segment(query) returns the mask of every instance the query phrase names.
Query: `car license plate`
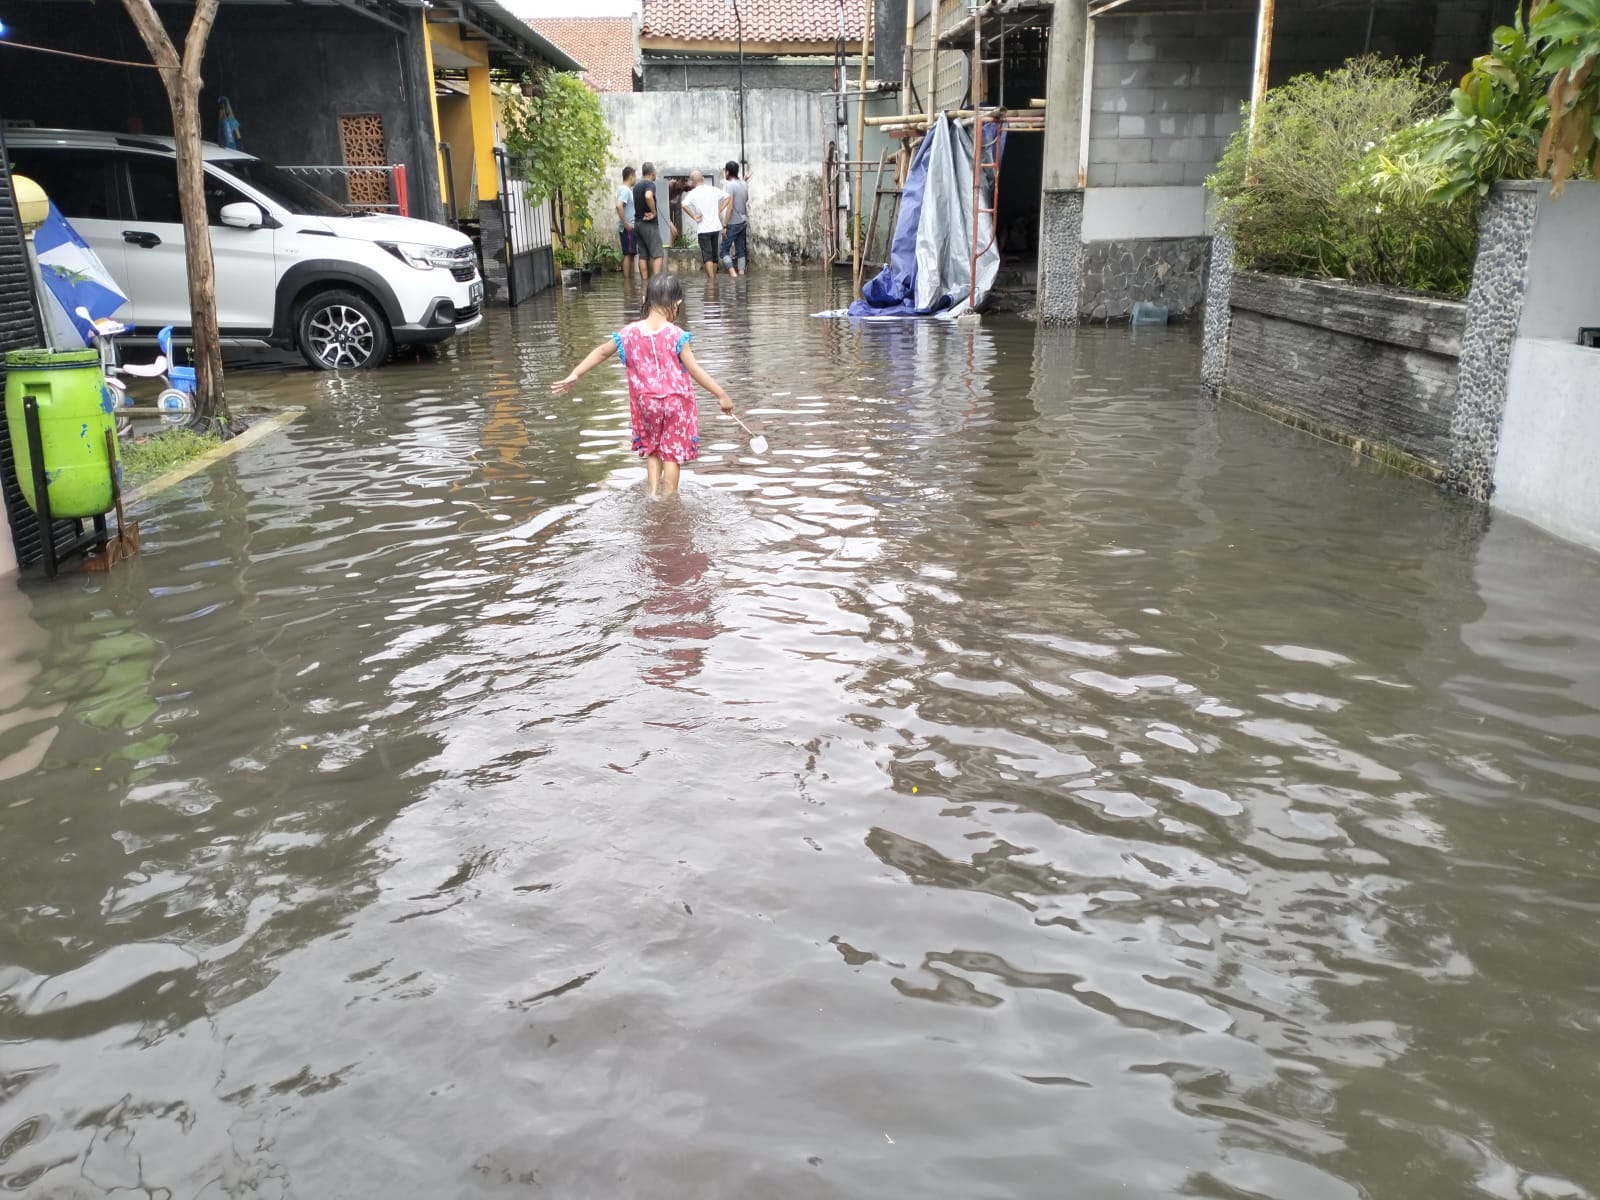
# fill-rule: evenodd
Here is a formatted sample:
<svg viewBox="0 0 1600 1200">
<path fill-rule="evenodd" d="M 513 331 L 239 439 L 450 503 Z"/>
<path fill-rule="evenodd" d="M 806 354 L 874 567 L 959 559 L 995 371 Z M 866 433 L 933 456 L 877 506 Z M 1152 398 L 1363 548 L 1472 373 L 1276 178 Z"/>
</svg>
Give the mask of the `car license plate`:
<svg viewBox="0 0 1600 1200">
<path fill-rule="evenodd" d="M 476 306 L 481 304 L 484 298 L 484 285 L 480 282 L 471 285 L 469 291 L 469 303 Z"/>
</svg>

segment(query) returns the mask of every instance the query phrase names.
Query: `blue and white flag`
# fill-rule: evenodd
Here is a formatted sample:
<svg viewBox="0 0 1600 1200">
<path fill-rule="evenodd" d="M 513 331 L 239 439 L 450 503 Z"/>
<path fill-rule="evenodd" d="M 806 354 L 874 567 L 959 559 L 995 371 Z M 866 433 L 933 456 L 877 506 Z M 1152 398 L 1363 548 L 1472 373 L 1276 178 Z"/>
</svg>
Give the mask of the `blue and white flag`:
<svg viewBox="0 0 1600 1200">
<path fill-rule="evenodd" d="M 49 343 L 58 350 L 95 346 L 90 323 L 77 315 L 78 308 L 85 308 L 93 320 L 111 316 L 129 300 L 94 251 L 70 225 L 52 202 L 47 219 L 34 231 L 33 246 L 42 287 L 39 294 Z"/>
</svg>

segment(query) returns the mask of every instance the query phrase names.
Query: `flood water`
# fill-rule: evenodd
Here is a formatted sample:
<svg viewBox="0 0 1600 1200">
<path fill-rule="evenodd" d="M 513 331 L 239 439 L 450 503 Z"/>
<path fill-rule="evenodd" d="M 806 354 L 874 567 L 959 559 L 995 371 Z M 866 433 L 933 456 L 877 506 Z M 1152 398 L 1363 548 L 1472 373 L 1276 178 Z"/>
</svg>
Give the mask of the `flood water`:
<svg viewBox="0 0 1600 1200">
<path fill-rule="evenodd" d="M 675 503 L 641 497 L 619 374 L 608 366 L 558 401 L 546 386 L 627 316 L 615 279 L 585 296 L 541 297 L 432 359 L 338 379 L 301 370 L 234 374 L 236 404 L 308 407 L 297 424 L 148 504 L 143 557 L 111 574 L 0 586 L 0 1189 L 36 1197 L 1144 1198 L 1589 1197 L 1600 1195 L 1600 559 L 1200 394 L 1192 330 L 1040 332 L 1020 322 L 854 326 L 805 316 L 842 299 L 818 274 L 776 272 L 718 287 L 685 279 L 698 355 L 772 444 L 758 460 L 707 400 L 703 458 Z"/>
</svg>

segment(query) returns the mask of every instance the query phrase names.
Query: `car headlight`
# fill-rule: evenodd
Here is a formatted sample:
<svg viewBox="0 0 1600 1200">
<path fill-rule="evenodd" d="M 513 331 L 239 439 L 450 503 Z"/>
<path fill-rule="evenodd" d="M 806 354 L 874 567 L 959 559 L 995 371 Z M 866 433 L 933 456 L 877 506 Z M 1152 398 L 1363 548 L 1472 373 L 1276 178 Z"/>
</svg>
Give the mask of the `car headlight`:
<svg viewBox="0 0 1600 1200">
<path fill-rule="evenodd" d="M 379 242 L 381 247 L 410 266 L 420 270 L 430 270 L 436 267 L 447 269 L 459 265 L 455 251 L 444 248 L 419 244 Z"/>
</svg>

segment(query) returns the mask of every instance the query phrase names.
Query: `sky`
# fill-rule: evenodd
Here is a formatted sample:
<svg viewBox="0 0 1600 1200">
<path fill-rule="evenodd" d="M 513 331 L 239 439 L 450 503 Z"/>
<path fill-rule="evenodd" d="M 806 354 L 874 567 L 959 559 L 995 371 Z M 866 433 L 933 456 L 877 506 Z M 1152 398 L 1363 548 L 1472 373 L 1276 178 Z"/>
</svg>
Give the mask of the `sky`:
<svg viewBox="0 0 1600 1200">
<path fill-rule="evenodd" d="M 639 0 L 585 0 L 580 5 L 573 0 L 500 0 L 505 7 L 521 17 L 617 16 L 634 14 L 639 8 Z"/>
</svg>

